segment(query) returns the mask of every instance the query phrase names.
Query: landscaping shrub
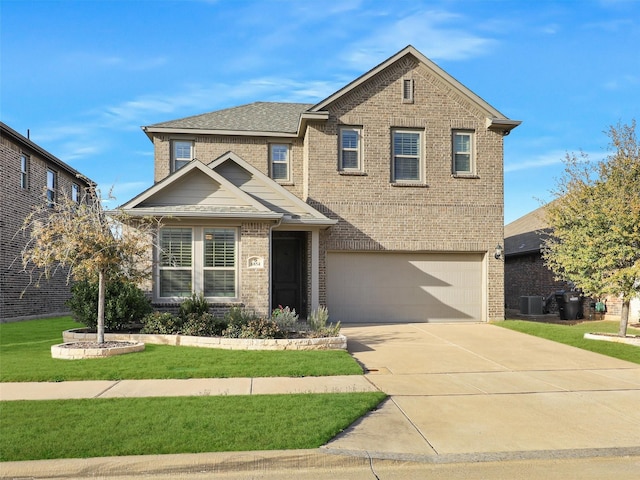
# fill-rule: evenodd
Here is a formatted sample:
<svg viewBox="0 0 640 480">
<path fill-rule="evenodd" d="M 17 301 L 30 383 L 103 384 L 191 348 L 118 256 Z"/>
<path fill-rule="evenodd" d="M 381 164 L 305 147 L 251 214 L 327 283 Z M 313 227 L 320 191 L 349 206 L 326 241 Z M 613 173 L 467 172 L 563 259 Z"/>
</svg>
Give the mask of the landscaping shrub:
<svg viewBox="0 0 640 480">
<path fill-rule="evenodd" d="M 224 337 L 235 338 L 240 338 L 242 333 L 242 328 L 247 325 L 250 321 L 259 319 L 255 314 L 255 313 L 245 310 L 240 307 L 232 307 L 224 314 L 224 321 L 227 326 L 223 333 Z"/>
<path fill-rule="evenodd" d="M 271 320 L 275 322 L 281 331 L 286 332 L 292 332 L 298 330 L 298 323 L 299 317 L 295 310 L 296 309 L 290 309 L 290 307 L 284 307 L 280 306 L 276 309 L 272 311 Z"/>
<path fill-rule="evenodd" d="M 221 336 L 223 332 L 227 327 L 227 324 L 224 319 L 219 319 L 209 313 L 204 313 L 200 314 L 194 313 L 190 313 L 185 318 L 180 332 L 185 335 L 196 336 Z"/>
<path fill-rule="evenodd" d="M 178 315 L 184 320 L 191 314 L 201 315 L 209 312 L 209 304 L 206 299 L 202 293 L 198 294 L 193 293 L 191 297 L 186 298 L 180 305 Z"/>
<path fill-rule="evenodd" d="M 105 293 L 105 329 L 109 331 L 119 331 L 125 329 L 128 325 L 140 322 L 143 317 L 152 311 L 150 302 L 143 292 L 134 283 L 118 280 L 107 282 Z M 72 297 L 65 303 L 71 310 L 73 319 L 94 330 L 97 326 L 98 294 L 98 282 L 78 281 L 71 288 Z"/>
<path fill-rule="evenodd" d="M 156 311 L 149 314 L 142 319 L 143 328 L 142 328 L 141 333 L 146 334 L 175 334 L 179 332 L 183 324 L 182 319 L 168 312 L 160 312 Z"/>
<path fill-rule="evenodd" d="M 311 335 L 317 337 L 330 337 L 337 336 L 340 331 L 340 321 L 336 324 L 330 323 L 327 325 L 329 318 L 328 308 L 321 306 L 316 310 L 312 311 L 307 320 Z"/>
<path fill-rule="evenodd" d="M 242 326 L 239 338 L 269 339 L 280 338 L 283 336 L 278 325 L 275 321 L 268 319 L 255 319 L 249 321 L 247 325 Z"/>
</svg>

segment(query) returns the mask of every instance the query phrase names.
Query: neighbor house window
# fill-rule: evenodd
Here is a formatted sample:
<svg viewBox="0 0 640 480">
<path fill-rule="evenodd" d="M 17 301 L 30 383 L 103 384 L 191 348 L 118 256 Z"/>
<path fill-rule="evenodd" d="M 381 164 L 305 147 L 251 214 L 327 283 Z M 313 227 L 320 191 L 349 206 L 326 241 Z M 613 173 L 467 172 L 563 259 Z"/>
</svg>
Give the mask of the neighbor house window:
<svg viewBox="0 0 640 480">
<path fill-rule="evenodd" d="M 46 190 L 47 202 L 49 207 L 53 207 L 55 205 L 56 197 L 56 187 L 57 181 L 56 176 L 56 172 L 51 170 L 47 170 L 46 179 Z"/>
<path fill-rule="evenodd" d="M 164 228 L 160 230 L 159 245 L 160 251 L 159 274 L 159 297 L 183 297 L 190 296 L 192 292 L 193 243 L 193 236 L 191 228 Z"/>
<path fill-rule="evenodd" d="M 414 130 L 403 130 L 397 129 L 392 131 L 392 181 L 397 182 L 416 182 L 421 180 L 422 162 L 422 132 Z"/>
<path fill-rule="evenodd" d="M 194 143 L 191 141 L 173 141 L 172 146 L 172 165 L 173 171 L 176 171 L 184 166 L 190 162 L 194 157 L 193 153 L 194 147 Z"/>
<path fill-rule="evenodd" d="M 340 144 L 340 157 L 339 164 L 341 170 L 362 170 L 362 150 L 361 129 L 350 127 L 344 127 L 340 129 L 340 136 L 339 140 Z"/>
<path fill-rule="evenodd" d="M 203 257 L 204 281 L 203 291 L 205 297 L 236 297 L 236 240 L 235 229 L 229 228 L 204 229 L 204 259 Z"/>
<path fill-rule="evenodd" d="M 271 176 L 274 180 L 283 181 L 290 181 L 290 164 L 289 160 L 290 154 L 290 147 L 286 144 L 270 144 L 270 162 Z"/>
<path fill-rule="evenodd" d="M 26 155 L 22 154 L 20 157 L 20 184 L 22 189 L 27 189 L 29 185 L 29 159 Z"/>
<path fill-rule="evenodd" d="M 474 173 L 474 133 L 470 131 L 453 131 L 453 173 L 456 174 L 469 175 Z"/>
<path fill-rule="evenodd" d="M 187 297 L 194 293 L 201 293 L 208 298 L 222 298 L 227 299 L 237 297 L 237 230 L 233 228 L 177 227 L 167 227 L 160 230 L 159 243 L 159 257 L 158 294 L 159 298 Z"/>
<path fill-rule="evenodd" d="M 79 203 L 80 199 L 80 186 L 74 183 L 71 188 L 71 200 L 76 203 Z"/>
<path fill-rule="evenodd" d="M 413 103 L 414 99 L 414 83 L 413 79 L 403 79 L 402 86 L 402 97 L 403 103 Z"/>
</svg>

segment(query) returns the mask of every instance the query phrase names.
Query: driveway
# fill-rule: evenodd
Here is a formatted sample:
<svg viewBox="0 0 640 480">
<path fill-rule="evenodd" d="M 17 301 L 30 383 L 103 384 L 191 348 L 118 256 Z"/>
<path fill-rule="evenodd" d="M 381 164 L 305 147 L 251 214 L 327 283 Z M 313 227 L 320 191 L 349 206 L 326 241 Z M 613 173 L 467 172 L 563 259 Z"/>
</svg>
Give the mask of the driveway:
<svg viewBox="0 0 640 480">
<path fill-rule="evenodd" d="M 526 458 L 561 458 L 595 456 L 640 455 L 640 365 L 615 359 L 487 324 L 395 324 L 391 325 L 343 325 L 343 333 L 349 338 L 349 350 L 368 372 L 365 378 L 391 396 L 378 410 L 365 417 L 326 446 L 329 451 L 384 458 L 401 458 L 440 462 L 491 460 Z"/>
</svg>

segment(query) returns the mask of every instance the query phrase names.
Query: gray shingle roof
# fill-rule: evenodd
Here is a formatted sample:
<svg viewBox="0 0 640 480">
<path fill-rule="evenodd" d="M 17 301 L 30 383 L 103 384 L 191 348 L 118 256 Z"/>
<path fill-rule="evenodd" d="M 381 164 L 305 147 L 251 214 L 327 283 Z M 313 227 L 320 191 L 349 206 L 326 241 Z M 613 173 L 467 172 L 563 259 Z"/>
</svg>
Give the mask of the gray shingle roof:
<svg viewBox="0 0 640 480">
<path fill-rule="evenodd" d="M 238 131 L 263 132 L 296 133 L 300 119 L 300 115 L 313 106 L 312 104 L 263 102 L 255 102 L 249 104 L 170 121 L 154 124 L 149 127 L 165 128 Z"/>
<path fill-rule="evenodd" d="M 529 253 L 539 252 L 541 247 L 542 241 L 545 235 L 549 234 L 551 230 L 545 220 L 544 206 L 525 215 L 505 226 L 504 232 L 505 238 L 505 255 L 515 255 Z"/>
</svg>

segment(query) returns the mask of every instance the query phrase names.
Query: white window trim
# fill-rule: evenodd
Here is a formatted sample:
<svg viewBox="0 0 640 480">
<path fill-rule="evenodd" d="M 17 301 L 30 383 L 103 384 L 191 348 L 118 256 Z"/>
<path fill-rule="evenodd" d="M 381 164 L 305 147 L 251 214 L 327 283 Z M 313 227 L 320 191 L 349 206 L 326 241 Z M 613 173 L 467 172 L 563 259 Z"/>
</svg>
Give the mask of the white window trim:
<svg viewBox="0 0 640 480">
<path fill-rule="evenodd" d="M 22 153 L 20 156 L 20 183 L 21 189 L 25 190 L 29 188 L 29 157 L 25 154 Z"/>
<path fill-rule="evenodd" d="M 454 129 L 452 132 L 452 156 L 451 160 L 452 164 L 452 172 L 453 176 L 465 177 L 474 176 L 476 175 L 476 153 L 475 155 L 476 146 L 475 131 L 468 129 Z M 457 135 L 469 135 L 470 139 L 469 164 L 470 170 L 466 171 L 458 171 L 456 168 L 456 155 L 459 153 L 468 153 L 466 152 L 457 152 L 455 147 L 456 143 L 455 140 Z"/>
<path fill-rule="evenodd" d="M 56 200 L 56 192 L 58 180 L 57 177 L 57 172 L 51 169 L 47 169 L 46 178 L 46 188 L 47 202 L 50 207 L 54 207 Z M 51 178 L 52 185 L 50 185 L 49 179 Z"/>
<path fill-rule="evenodd" d="M 339 140 L 339 170 L 349 172 L 364 172 L 363 161 L 363 146 L 362 127 L 343 126 L 339 128 L 338 142 Z M 343 131 L 355 131 L 357 135 L 358 140 L 356 148 L 343 148 Z M 355 151 L 357 154 L 357 167 L 344 167 L 344 151 Z"/>
<path fill-rule="evenodd" d="M 71 190 L 71 200 L 76 203 L 80 203 L 80 187 L 77 183 L 72 183 Z"/>
<path fill-rule="evenodd" d="M 285 143 L 274 142 L 269 144 L 269 169 L 270 177 L 274 180 L 279 183 L 292 183 L 291 164 L 291 144 Z M 285 161 L 274 161 L 273 156 L 273 148 L 282 146 L 286 147 L 287 156 Z M 285 164 L 287 173 L 286 178 L 274 178 L 274 163 Z"/>
<path fill-rule="evenodd" d="M 195 158 L 195 141 L 191 139 L 172 139 L 170 142 L 171 171 L 172 173 L 176 171 L 185 166 Z M 190 159 L 188 161 L 182 159 L 178 160 L 176 153 L 176 145 L 179 143 L 189 143 L 191 151 Z M 176 166 L 178 161 L 183 163 L 180 167 Z"/>
<path fill-rule="evenodd" d="M 425 139 L 424 130 L 412 128 L 391 128 L 391 182 L 395 184 L 402 184 L 415 185 L 424 184 L 425 180 Z M 395 133 L 411 133 L 419 135 L 418 144 L 419 149 L 418 160 L 418 179 L 395 179 L 395 162 L 396 156 L 394 152 L 395 148 Z M 403 157 L 412 158 L 408 156 Z"/>
<path fill-rule="evenodd" d="M 224 269 L 229 270 L 233 269 L 235 272 L 234 283 L 235 281 L 235 295 L 231 297 L 205 297 L 209 302 L 216 303 L 238 302 L 240 295 L 240 251 L 239 228 L 236 226 L 226 225 L 204 226 L 188 226 L 168 225 L 162 228 L 186 228 L 191 229 L 192 252 L 191 253 L 191 267 L 163 267 L 161 263 L 162 257 L 162 253 L 160 247 L 156 248 L 156 266 L 154 274 L 154 299 L 159 302 L 176 303 L 182 302 L 186 297 L 160 297 L 160 274 L 161 270 L 191 270 L 191 293 L 200 293 L 204 291 L 204 271 Z M 204 267 L 204 251 L 205 231 L 214 229 L 230 229 L 234 230 L 235 240 L 235 252 L 234 267 Z M 158 244 L 160 244 L 159 238 L 160 232 L 158 232 Z"/>
</svg>

